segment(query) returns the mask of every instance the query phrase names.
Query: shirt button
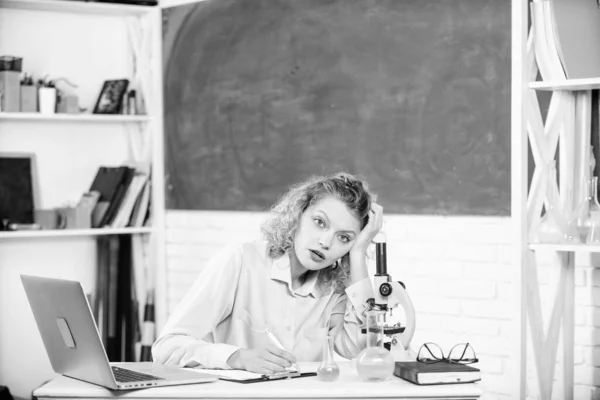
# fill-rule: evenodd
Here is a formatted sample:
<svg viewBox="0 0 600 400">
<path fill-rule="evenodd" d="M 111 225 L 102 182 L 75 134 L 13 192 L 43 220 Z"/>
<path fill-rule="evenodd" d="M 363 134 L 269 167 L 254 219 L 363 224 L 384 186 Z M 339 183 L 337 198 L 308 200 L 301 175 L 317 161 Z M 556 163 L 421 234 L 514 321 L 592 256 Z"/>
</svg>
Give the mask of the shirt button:
<svg viewBox="0 0 600 400">
<path fill-rule="evenodd" d="M 286 325 L 286 330 L 289 331 L 291 331 L 291 327 L 288 325 L 287 327 Z"/>
</svg>

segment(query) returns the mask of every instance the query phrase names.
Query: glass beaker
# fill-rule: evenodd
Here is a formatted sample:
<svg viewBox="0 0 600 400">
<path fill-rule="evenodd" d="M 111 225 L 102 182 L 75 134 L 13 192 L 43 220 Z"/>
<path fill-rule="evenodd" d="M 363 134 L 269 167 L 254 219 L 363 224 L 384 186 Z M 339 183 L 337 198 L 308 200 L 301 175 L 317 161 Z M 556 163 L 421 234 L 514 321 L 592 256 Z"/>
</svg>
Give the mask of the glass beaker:
<svg viewBox="0 0 600 400">
<path fill-rule="evenodd" d="M 323 347 L 323 360 L 317 369 L 317 374 L 318 378 L 322 381 L 334 381 L 338 379 L 340 372 L 339 368 L 337 364 L 333 359 L 334 351 L 334 336 L 328 335 L 324 338 Z"/>
<path fill-rule="evenodd" d="M 386 314 L 382 311 L 372 310 L 365 313 L 366 319 L 365 323 L 367 339 L 367 347 L 361 351 L 357 358 L 356 363 L 357 371 L 361 380 L 374 382 L 381 381 L 391 378 L 393 375 L 395 365 L 393 357 L 389 351 L 384 346 L 384 333 L 383 328 L 384 324 L 383 317 Z"/>
</svg>

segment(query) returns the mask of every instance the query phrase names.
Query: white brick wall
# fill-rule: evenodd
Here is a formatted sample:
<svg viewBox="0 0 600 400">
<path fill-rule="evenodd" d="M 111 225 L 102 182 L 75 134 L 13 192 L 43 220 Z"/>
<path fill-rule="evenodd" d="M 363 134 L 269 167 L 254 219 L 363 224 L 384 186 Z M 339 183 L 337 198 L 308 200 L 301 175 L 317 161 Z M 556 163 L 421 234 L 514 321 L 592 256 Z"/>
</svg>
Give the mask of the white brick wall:
<svg viewBox="0 0 600 400">
<path fill-rule="evenodd" d="M 394 279 L 404 282 L 417 310 L 417 329 L 412 343 L 415 348 L 428 341 L 439 343 L 446 350 L 454 344 L 467 341 L 476 349 L 483 378 L 484 399 L 505 399 L 510 397 L 510 349 L 515 311 L 511 309 L 513 295 L 511 281 L 514 271 L 511 263 L 510 220 L 506 218 L 413 216 L 387 215 L 384 229 L 387 235 L 388 249 L 388 271 Z M 216 249 L 231 241 L 237 241 L 259 237 L 259 227 L 266 214 L 261 213 L 195 211 L 168 211 L 167 216 L 167 252 L 168 308 L 171 312 Z M 576 272 L 575 361 L 576 399 L 600 398 L 600 345 L 600 272 L 590 267 L 600 263 L 586 255 L 578 255 Z M 541 259 L 540 274 L 543 314 L 547 321 L 551 304 L 548 300 L 553 291 L 558 269 L 544 264 L 550 260 Z M 536 399 L 535 374 L 533 370 L 529 375 L 528 384 L 530 397 Z M 552 398 L 560 399 L 562 393 L 562 385 L 557 381 Z M 561 367 L 560 362 L 557 366 L 557 378 Z M 531 371 L 533 363 L 529 362 L 528 367 Z"/>
</svg>

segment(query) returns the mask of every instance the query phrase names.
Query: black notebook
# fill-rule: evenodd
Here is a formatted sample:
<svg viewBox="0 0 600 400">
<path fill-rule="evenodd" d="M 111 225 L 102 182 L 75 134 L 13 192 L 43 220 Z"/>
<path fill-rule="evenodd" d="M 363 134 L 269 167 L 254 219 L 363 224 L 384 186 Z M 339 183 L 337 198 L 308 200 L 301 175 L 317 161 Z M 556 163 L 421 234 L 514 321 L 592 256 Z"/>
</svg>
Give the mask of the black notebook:
<svg viewBox="0 0 600 400">
<path fill-rule="evenodd" d="M 396 362 L 395 365 L 394 375 L 413 383 L 420 385 L 452 384 L 463 383 L 471 383 L 481 380 L 480 370 L 472 366 L 460 364 L 442 362 L 430 364 L 419 362 Z"/>
</svg>

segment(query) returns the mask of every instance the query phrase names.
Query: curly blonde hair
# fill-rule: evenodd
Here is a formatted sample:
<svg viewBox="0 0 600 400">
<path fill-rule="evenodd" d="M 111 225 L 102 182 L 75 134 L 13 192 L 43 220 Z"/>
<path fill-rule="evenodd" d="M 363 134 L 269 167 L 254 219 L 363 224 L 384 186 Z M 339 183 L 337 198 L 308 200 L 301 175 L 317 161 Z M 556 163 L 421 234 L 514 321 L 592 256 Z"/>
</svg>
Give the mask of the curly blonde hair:
<svg viewBox="0 0 600 400">
<path fill-rule="evenodd" d="M 262 225 L 261 230 L 268 243 L 269 255 L 274 258 L 279 258 L 293 248 L 293 243 L 300 219 L 306 209 L 324 197 L 333 196 L 344 203 L 360 221 L 362 231 L 368 220 L 368 214 L 371 207 L 371 202 L 375 200 L 375 195 L 369 191 L 368 186 L 365 182 L 348 173 L 341 172 L 326 176 L 312 176 L 305 180 L 290 187 L 272 207 L 273 216 Z M 346 288 L 349 277 L 349 254 L 342 256 L 341 263 L 335 263 L 321 270 L 319 277 L 319 284 L 322 289 L 328 290 L 332 288 L 337 292 L 341 292 Z"/>
</svg>

